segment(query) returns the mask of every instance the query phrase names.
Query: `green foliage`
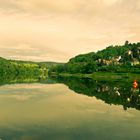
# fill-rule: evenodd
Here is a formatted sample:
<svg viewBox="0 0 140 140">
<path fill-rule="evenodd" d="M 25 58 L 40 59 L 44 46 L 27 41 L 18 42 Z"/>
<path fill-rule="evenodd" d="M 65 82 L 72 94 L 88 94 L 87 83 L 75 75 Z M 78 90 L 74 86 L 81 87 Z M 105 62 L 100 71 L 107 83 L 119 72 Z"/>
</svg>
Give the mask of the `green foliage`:
<svg viewBox="0 0 140 140">
<path fill-rule="evenodd" d="M 40 66 L 38 63 L 30 62 L 18 61 L 12 60 L 8 60 L 1 58 L 0 59 L 0 76 L 3 77 L 39 77 L 46 76 L 47 74 L 47 68 L 45 67 Z"/>
<path fill-rule="evenodd" d="M 54 67 L 50 69 L 50 73 L 54 72 L 55 73 L 72 73 L 70 74 L 78 73 L 89 74 L 98 71 L 103 71 L 122 72 L 134 72 L 135 69 L 138 72 L 140 72 L 139 68 L 134 68 L 135 65 L 139 64 L 140 58 L 140 43 L 134 43 L 132 44 L 127 41 L 126 41 L 124 45 L 120 46 L 116 45 L 117 46 L 112 46 L 112 45 L 103 50 L 96 52 L 98 53 L 93 52 L 86 54 L 79 55 L 71 59 L 70 59 L 68 63 L 57 66 Z"/>
</svg>

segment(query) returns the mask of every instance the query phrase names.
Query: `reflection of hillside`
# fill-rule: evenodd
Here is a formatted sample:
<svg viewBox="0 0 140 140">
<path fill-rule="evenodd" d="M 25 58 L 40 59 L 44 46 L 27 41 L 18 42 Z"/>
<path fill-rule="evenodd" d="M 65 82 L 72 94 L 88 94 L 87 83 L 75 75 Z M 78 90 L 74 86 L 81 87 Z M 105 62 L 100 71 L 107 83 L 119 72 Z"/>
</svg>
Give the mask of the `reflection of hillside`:
<svg viewBox="0 0 140 140">
<path fill-rule="evenodd" d="M 79 94 L 82 94 L 90 96 L 94 96 L 98 99 L 100 99 L 104 101 L 106 103 L 112 105 L 110 104 L 119 105 L 123 105 L 124 109 L 126 109 L 130 107 L 140 110 L 140 100 L 139 89 L 135 90 L 132 87 L 132 83 L 130 82 L 111 81 L 109 82 L 108 80 L 107 82 L 102 80 L 103 81 L 98 81 L 91 79 L 85 78 L 79 79 L 81 78 L 67 77 L 60 77 L 56 79 L 58 82 L 63 83 L 69 86 L 69 88 L 73 90 Z"/>
</svg>

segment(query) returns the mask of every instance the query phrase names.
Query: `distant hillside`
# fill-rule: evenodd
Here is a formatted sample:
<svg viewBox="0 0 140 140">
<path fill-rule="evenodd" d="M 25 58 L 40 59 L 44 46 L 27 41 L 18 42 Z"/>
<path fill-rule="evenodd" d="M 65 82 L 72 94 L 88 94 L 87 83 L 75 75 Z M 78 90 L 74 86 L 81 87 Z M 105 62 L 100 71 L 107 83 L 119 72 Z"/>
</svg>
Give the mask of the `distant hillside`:
<svg viewBox="0 0 140 140">
<path fill-rule="evenodd" d="M 54 62 L 39 62 L 38 64 L 46 66 L 48 69 L 52 67 L 54 67 L 60 65 L 64 65 L 64 63 Z"/>
<path fill-rule="evenodd" d="M 114 46 L 112 45 L 103 50 L 96 52 L 98 53 L 93 52 L 86 54 L 79 55 L 71 59 L 70 59 L 68 63 L 62 66 L 56 67 L 50 70 L 53 72 L 55 72 L 62 73 L 60 72 L 69 73 L 92 73 L 96 71 L 104 71 L 123 72 L 140 72 L 139 67 L 140 69 L 140 42 L 138 43 L 129 43 L 127 40 L 124 45 L 118 45 Z"/>
<path fill-rule="evenodd" d="M 32 79 L 38 78 L 44 76 L 46 76 L 48 72 L 47 68 L 43 66 L 40 64 L 33 62 L 25 61 L 9 60 L 5 59 L 1 57 L 0 58 L 0 79 L 15 79 L 15 77 L 19 77 L 21 79 L 26 79 L 24 78 L 30 79 L 34 78 Z"/>
<path fill-rule="evenodd" d="M 12 60 L 8 60 L 4 58 L 0 57 L 0 85 L 7 83 L 9 84 L 14 83 L 28 83 L 39 82 L 52 83 L 52 82 L 48 77 L 48 69 L 49 69 L 54 66 L 62 65 L 62 63 L 50 62 L 34 62 L 30 61 Z"/>
<path fill-rule="evenodd" d="M 99 51 L 96 53 L 92 52 L 87 54 L 79 55 L 71 59 L 70 59 L 69 63 L 79 63 L 95 61 L 98 63 L 102 63 L 106 65 L 112 64 L 114 62 L 118 63 L 116 64 L 121 64 L 129 62 L 130 62 L 132 65 L 134 61 L 140 61 L 140 43 L 134 43 L 132 44 L 127 41 L 126 41 L 124 45 L 120 46 L 116 45 L 117 46 L 110 46 L 103 50 Z M 135 66 L 135 63 L 134 64 Z"/>
</svg>

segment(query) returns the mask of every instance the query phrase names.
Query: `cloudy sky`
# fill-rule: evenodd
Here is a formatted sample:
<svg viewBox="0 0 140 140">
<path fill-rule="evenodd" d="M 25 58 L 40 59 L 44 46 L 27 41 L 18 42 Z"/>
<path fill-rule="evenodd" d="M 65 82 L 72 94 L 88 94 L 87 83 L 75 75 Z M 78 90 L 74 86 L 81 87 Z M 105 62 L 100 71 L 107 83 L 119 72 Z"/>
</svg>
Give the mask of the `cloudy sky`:
<svg viewBox="0 0 140 140">
<path fill-rule="evenodd" d="M 0 56 L 3 57 L 13 59 L 31 60 L 38 61 L 51 61 L 66 62 L 70 58 L 78 54 L 87 52 L 100 50 L 112 44 L 123 44 L 127 40 L 134 42 L 140 42 L 140 0 L 0 0 Z"/>
</svg>

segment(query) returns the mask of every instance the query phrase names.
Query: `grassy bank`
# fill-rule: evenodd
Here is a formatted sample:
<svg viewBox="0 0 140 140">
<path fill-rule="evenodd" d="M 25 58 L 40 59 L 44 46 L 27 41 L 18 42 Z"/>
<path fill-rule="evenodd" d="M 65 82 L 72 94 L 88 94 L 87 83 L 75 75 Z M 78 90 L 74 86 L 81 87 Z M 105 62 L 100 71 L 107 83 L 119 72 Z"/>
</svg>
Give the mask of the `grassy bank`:
<svg viewBox="0 0 140 140">
<path fill-rule="evenodd" d="M 128 80 L 132 80 L 137 79 L 135 80 L 140 80 L 140 76 L 139 74 L 131 73 L 120 73 L 106 72 L 94 72 L 96 73 L 88 74 L 76 74 L 62 73 L 58 74 L 58 76 L 69 77 L 73 77 L 86 78 L 90 78 L 99 80 L 100 78 L 100 80 L 103 79 L 107 81 L 110 80 L 124 80 L 122 81 Z"/>
</svg>

